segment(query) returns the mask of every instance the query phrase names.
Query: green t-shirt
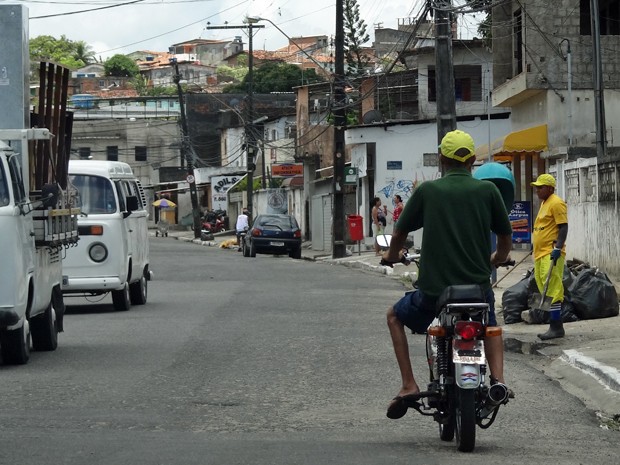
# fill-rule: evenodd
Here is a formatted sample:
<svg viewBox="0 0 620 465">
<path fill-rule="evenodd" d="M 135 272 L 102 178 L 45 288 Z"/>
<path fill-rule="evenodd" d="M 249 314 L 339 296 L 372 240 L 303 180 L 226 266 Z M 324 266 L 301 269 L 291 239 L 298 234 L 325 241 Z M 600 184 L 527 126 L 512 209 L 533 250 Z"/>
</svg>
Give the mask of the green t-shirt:
<svg viewBox="0 0 620 465">
<path fill-rule="evenodd" d="M 512 233 L 510 221 L 499 191 L 492 182 L 474 179 L 467 169 L 451 169 L 442 178 L 422 183 L 415 191 L 406 204 L 396 225 L 396 229 L 406 232 L 424 228 L 421 252 L 418 286 L 423 292 L 432 297 L 438 297 L 446 286 L 457 284 L 479 284 L 489 289 L 491 270 L 490 260 L 491 246 L 491 232 L 500 235 L 507 235 Z"/>
</svg>

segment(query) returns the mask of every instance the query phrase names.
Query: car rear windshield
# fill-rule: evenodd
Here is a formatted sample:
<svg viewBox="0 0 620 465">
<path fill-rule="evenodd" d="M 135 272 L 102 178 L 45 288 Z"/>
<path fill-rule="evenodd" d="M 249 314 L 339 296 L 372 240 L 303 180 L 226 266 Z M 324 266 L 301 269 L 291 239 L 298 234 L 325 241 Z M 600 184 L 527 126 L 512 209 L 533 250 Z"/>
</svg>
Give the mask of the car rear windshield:
<svg viewBox="0 0 620 465">
<path fill-rule="evenodd" d="M 283 229 L 298 229 L 298 226 L 296 220 L 293 216 L 287 215 L 261 215 L 257 220 L 258 225 L 263 226 L 270 226 L 279 227 Z"/>
</svg>

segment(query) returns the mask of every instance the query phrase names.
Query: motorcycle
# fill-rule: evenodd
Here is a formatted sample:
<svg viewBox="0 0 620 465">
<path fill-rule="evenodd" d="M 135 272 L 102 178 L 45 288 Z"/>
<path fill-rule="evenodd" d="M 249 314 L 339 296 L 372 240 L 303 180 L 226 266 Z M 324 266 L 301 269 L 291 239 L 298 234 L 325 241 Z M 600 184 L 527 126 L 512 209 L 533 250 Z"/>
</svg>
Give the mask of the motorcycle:
<svg viewBox="0 0 620 465">
<path fill-rule="evenodd" d="M 208 234 L 212 234 L 221 232 L 225 231 L 225 224 L 224 220 L 225 210 L 218 210 L 214 212 L 207 212 L 202 219 L 201 226 L 201 232 L 204 231 Z"/>
<path fill-rule="evenodd" d="M 452 441 L 456 435 L 457 450 L 470 453 L 475 448 L 476 434 L 476 426 L 485 429 L 491 426 L 495 420 L 500 407 L 508 403 L 509 393 L 506 386 L 487 377 L 487 363 L 484 348 L 484 338 L 501 336 L 502 328 L 488 326 L 489 304 L 485 302 L 485 293 L 479 285 L 455 285 L 447 287 L 440 297 L 437 304 L 439 311 L 436 317 L 427 330 L 426 348 L 430 379 L 427 390 L 405 399 L 407 405 L 424 415 L 431 416 L 438 422 L 440 439 L 446 441 Z"/>
<path fill-rule="evenodd" d="M 427 329 L 426 350 L 429 372 L 429 383 L 426 391 L 402 397 L 406 406 L 434 419 L 439 425 L 439 436 L 442 441 L 451 441 L 456 437 L 456 443 L 459 451 L 470 452 L 475 449 L 476 427 L 487 429 L 493 424 L 501 406 L 509 402 L 509 389 L 487 376 L 487 362 L 484 346 L 484 338 L 501 336 L 503 330 L 499 327 L 489 326 L 489 305 L 485 299 L 485 292 L 480 285 L 454 285 L 446 288 L 438 300 L 436 317 Z M 406 248 L 400 260 L 407 265 L 413 261 Z M 500 266 L 513 266 L 515 261 L 510 261 Z M 391 265 L 382 259 L 381 264 L 385 266 Z"/>
</svg>

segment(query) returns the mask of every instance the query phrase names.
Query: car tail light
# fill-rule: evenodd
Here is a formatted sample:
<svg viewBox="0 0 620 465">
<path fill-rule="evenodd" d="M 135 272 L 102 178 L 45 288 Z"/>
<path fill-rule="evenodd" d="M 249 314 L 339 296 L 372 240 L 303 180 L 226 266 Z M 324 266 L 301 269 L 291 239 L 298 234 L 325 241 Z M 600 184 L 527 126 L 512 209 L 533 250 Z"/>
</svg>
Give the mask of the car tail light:
<svg viewBox="0 0 620 465">
<path fill-rule="evenodd" d="M 455 326 L 455 333 L 462 338 L 466 340 L 470 340 L 483 334 L 483 327 L 480 322 L 468 321 L 458 321 Z"/>
<path fill-rule="evenodd" d="M 262 236 L 262 231 L 259 229 L 255 228 L 251 230 L 251 235 L 256 237 L 261 236 Z"/>
<path fill-rule="evenodd" d="M 300 230 L 296 230 L 294 233 L 294 238 L 301 238 L 301 232 Z"/>
</svg>

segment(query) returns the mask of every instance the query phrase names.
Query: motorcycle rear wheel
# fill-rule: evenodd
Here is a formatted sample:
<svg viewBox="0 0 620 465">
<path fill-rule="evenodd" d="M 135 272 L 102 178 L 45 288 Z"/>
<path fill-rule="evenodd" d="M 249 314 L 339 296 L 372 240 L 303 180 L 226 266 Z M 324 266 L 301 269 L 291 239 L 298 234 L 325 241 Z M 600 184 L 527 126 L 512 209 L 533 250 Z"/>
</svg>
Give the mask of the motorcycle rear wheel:
<svg viewBox="0 0 620 465">
<path fill-rule="evenodd" d="M 456 435 L 456 440 L 459 452 L 470 452 L 474 450 L 476 437 L 476 421 L 475 390 L 457 388 L 458 402 L 455 413 Z"/>
</svg>

